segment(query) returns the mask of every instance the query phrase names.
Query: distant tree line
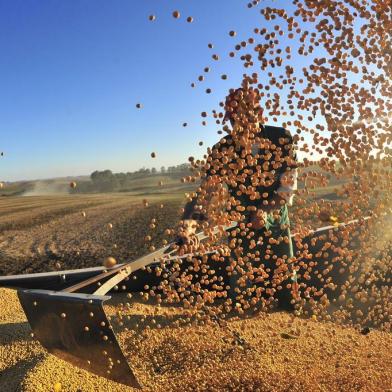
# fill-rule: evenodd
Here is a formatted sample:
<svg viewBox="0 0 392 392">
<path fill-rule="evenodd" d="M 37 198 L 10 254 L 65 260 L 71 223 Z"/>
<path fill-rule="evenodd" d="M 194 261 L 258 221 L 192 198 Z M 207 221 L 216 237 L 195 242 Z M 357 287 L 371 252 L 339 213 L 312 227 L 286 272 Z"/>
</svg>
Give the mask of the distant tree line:
<svg viewBox="0 0 392 392">
<path fill-rule="evenodd" d="M 90 175 L 91 182 L 89 185 L 85 185 L 86 189 L 79 189 L 82 191 L 91 191 L 106 192 L 126 189 L 129 186 L 131 186 L 133 180 L 144 178 L 150 176 L 157 176 L 164 175 L 172 177 L 181 177 L 189 174 L 190 165 L 187 163 L 186 163 L 175 166 L 171 166 L 167 167 L 163 166 L 158 170 L 154 167 L 150 169 L 144 167 L 134 172 L 118 173 L 113 173 L 111 170 L 95 171 Z"/>
</svg>

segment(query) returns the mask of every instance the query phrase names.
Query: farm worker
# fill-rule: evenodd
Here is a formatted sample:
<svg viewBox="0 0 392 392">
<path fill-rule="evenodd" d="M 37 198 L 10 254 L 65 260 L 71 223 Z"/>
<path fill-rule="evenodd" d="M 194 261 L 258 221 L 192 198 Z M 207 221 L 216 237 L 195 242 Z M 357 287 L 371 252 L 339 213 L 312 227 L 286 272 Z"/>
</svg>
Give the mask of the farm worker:
<svg viewBox="0 0 392 392">
<path fill-rule="evenodd" d="M 248 300 L 258 289 L 259 295 L 270 300 L 277 298 L 280 306 L 291 307 L 290 302 L 293 296 L 287 286 L 292 280 L 290 264 L 294 261 L 293 249 L 288 211 L 288 207 L 292 205 L 294 193 L 297 188 L 297 161 L 290 132 L 284 128 L 264 125 L 258 90 L 248 85 L 245 80 L 242 88 L 231 90 L 224 104 L 225 112 L 224 121 L 230 121 L 231 129 L 227 126 L 223 128 L 228 134 L 210 149 L 198 193 L 185 207 L 178 233 L 180 247 L 187 252 L 196 250 L 199 245 L 195 233 L 200 223 L 207 220 L 216 219 L 219 214 L 214 198 L 224 187 L 227 191 L 229 202 L 225 205 L 227 213 L 244 228 L 246 235 L 240 236 L 238 228 L 232 230 L 229 237 L 229 244 L 231 251 L 229 271 L 231 270 L 229 295 L 233 302 Z M 253 286 L 253 294 L 247 290 Z M 207 204 L 213 204 L 212 211 Z"/>
</svg>

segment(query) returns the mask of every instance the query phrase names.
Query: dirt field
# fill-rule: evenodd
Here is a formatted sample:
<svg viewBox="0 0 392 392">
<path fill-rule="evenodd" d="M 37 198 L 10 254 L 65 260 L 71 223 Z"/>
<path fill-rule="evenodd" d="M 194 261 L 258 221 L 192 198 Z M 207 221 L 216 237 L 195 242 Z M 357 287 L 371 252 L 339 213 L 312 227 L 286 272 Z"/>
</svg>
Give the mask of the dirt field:
<svg viewBox="0 0 392 392">
<path fill-rule="evenodd" d="M 161 196 L 145 197 L 153 203 L 149 208 L 143 208 L 143 197 L 120 194 L 81 196 L 77 195 L 44 197 L 7 197 L 0 199 L 0 275 L 49 271 L 59 268 L 64 269 L 101 265 L 104 258 L 111 255 L 119 261 L 129 260 L 148 251 L 144 239 L 146 233 L 153 234 L 152 242 L 160 246 L 164 230 L 176 223 L 181 202 L 181 196 L 172 195 L 170 199 L 166 197 L 165 208 L 159 208 Z M 151 218 L 157 218 L 157 227 L 153 232 L 147 227 Z"/>
<path fill-rule="evenodd" d="M 140 381 L 150 391 L 363 391 L 392 391 L 392 334 L 375 330 L 365 335 L 354 329 L 312 319 L 299 318 L 284 312 L 259 315 L 242 320 L 230 319 L 224 327 L 213 323 L 206 325 L 179 325 L 177 321 L 184 311 L 180 308 L 160 307 L 135 300 L 123 316 L 130 316 L 129 323 L 120 328 L 113 317 L 113 325 L 119 332 L 119 340 Z M 142 196 L 108 195 L 49 197 L 6 197 L 0 200 L 0 275 L 100 265 L 105 257 L 113 256 L 120 262 L 132 259 L 149 251 L 144 239 L 152 218 L 158 219 L 151 243 L 160 246 L 164 238 L 164 230 L 176 222 L 182 201 L 180 195 L 166 196 L 165 208 L 160 208 L 161 196 L 147 197 L 151 205 L 147 208 L 143 207 Z M 61 385 L 61 391 L 131 391 L 132 389 L 109 381 L 72 366 L 49 354 L 30 335 L 30 329 L 14 291 L 0 288 L 0 391 L 53 391 Z M 115 315 L 121 296 L 108 306 L 107 313 Z M 162 328 L 156 326 L 157 319 Z"/>
</svg>

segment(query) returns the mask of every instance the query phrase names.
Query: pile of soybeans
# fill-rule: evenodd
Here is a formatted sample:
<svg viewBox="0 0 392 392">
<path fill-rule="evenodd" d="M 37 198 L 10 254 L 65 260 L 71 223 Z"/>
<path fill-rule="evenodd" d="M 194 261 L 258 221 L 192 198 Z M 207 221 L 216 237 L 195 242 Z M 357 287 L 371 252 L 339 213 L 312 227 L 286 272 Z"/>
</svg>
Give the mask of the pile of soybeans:
<svg viewBox="0 0 392 392">
<path fill-rule="evenodd" d="M 367 334 L 362 334 L 357 330 L 331 323 L 299 318 L 284 312 L 257 315 L 253 317 L 228 321 L 225 327 L 212 322 L 203 326 L 177 325 L 176 321 L 183 311 L 179 308 L 157 308 L 153 305 L 136 301 L 129 314 L 142 325 L 137 330 L 138 337 L 132 332 L 123 331 L 119 335 L 119 339 L 140 381 L 147 391 L 355 391 L 392 391 L 392 356 L 390 351 L 392 337 L 390 333 L 372 330 Z M 3 307 L 0 319 L 0 391 L 52 392 L 61 383 L 61 391 L 78 392 L 102 391 L 123 392 L 134 390 L 79 369 L 49 354 L 35 341 L 31 340 L 29 328 L 14 292 L 1 288 L 0 297 Z M 152 314 L 162 325 L 162 329 L 158 329 L 149 323 Z M 108 313 L 114 313 L 118 306 L 108 306 Z"/>
</svg>

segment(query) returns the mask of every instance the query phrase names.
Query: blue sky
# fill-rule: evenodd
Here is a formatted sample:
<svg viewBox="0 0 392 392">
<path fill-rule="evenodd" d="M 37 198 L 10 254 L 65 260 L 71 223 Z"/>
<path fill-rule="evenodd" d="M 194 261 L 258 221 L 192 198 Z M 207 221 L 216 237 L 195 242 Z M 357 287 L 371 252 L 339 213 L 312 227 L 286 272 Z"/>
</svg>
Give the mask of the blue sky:
<svg viewBox="0 0 392 392">
<path fill-rule="evenodd" d="M 217 126 L 211 122 L 207 127 L 201 126 L 200 113 L 216 107 L 229 88 L 238 86 L 245 70 L 238 59 L 230 60 L 227 54 L 237 42 L 249 37 L 254 27 L 261 27 L 262 20 L 258 9 L 248 9 L 246 0 L 181 0 L 175 1 L 147 0 L 71 0 L 0 0 L 0 50 L 2 57 L 0 64 L 0 149 L 5 155 L 0 161 L 0 180 L 14 180 L 88 174 L 95 170 L 132 171 L 144 166 L 165 166 L 184 162 L 189 155 L 201 155 L 206 147 L 198 147 L 198 141 L 203 140 L 207 146 L 217 140 Z M 207 80 L 194 89 L 189 87 L 207 65 L 213 70 L 207 75 Z M 181 11 L 181 18 L 177 21 L 171 15 L 173 10 Z M 216 62 L 210 58 L 213 53 L 219 54 L 223 60 Z M 229 30 L 237 30 L 236 39 L 228 37 Z M 229 74 L 229 80 L 223 81 L 219 78 L 222 73 Z M 156 151 L 158 157 L 154 160 L 150 159 L 150 151 Z M 148 20 L 149 14 L 157 15 L 155 23 Z M 144 106 L 140 111 L 134 107 L 139 101 Z M 187 15 L 195 19 L 191 24 L 186 22 Z M 212 88 L 213 94 L 204 94 L 207 87 Z M 213 50 L 207 48 L 209 41 L 215 45 Z M 182 122 L 186 122 L 190 125 L 183 129 Z"/>
</svg>

